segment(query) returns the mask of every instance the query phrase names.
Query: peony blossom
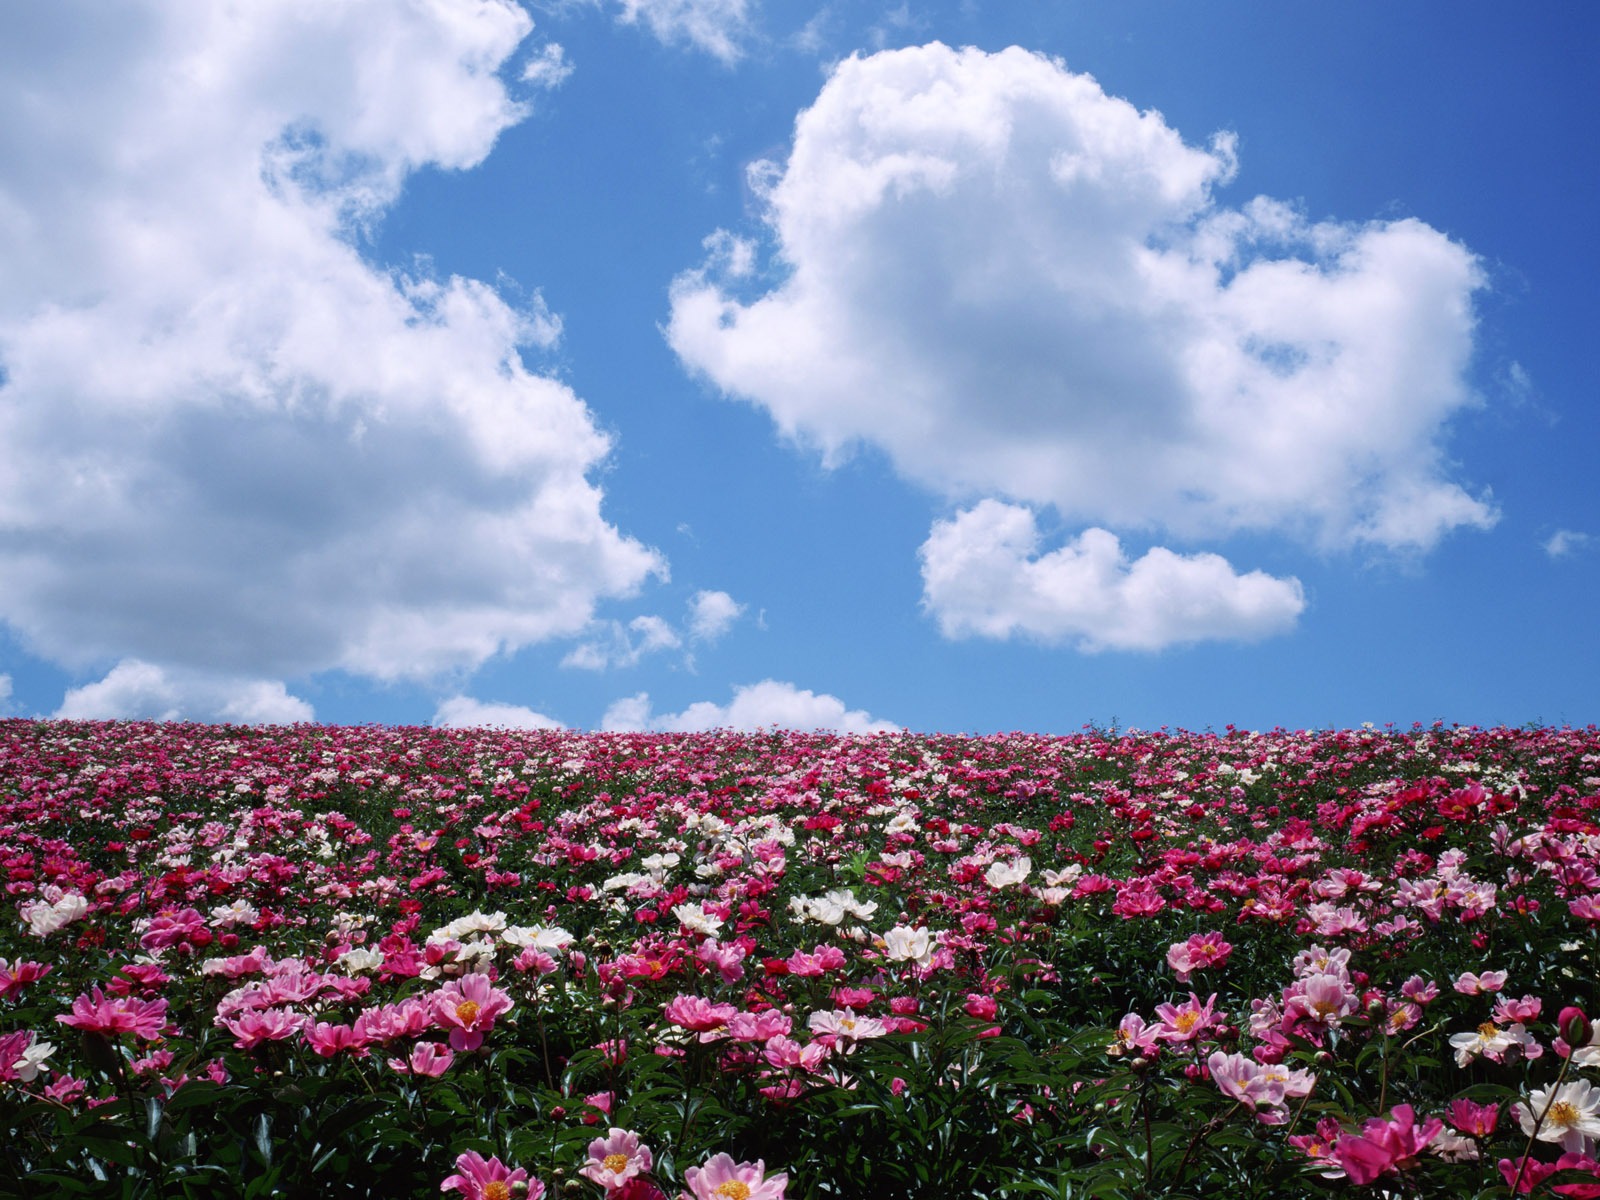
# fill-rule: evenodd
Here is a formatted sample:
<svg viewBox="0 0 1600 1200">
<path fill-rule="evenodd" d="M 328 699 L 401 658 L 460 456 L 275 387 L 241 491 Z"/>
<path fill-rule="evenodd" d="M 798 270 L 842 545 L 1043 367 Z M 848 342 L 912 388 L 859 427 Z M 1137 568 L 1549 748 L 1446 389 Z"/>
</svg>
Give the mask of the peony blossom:
<svg viewBox="0 0 1600 1200">
<path fill-rule="evenodd" d="M 492 1028 L 497 1017 L 510 1010 L 512 1003 L 510 995 L 494 986 L 487 976 L 474 973 L 448 983 L 431 997 L 432 1016 L 440 1026 L 449 1030 L 450 1045 L 457 1051 L 474 1051 L 484 1042 L 486 1032 Z"/>
<path fill-rule="evenodd" d="M 1516 1116 L 1524 1136 L 1537 1136 L 1537 1140 L 1558 1143 L 1568 1152 L 1588 1154 L 1593 1150 L 1596 1138 L 1600 1138 L 1600 1092 L 1585 1079 L 1563 1083 L 1554 1089 L 1537 1089 L 1529 1093 L 1528 1102 L 1513 1104 L 1511 1111 Z"/>
<path fill-rule="evenodd" d="M 161 1037 L 166 1021 L 167 1003 L 166 999 L 144 1000 L 128 997 L 107 998 L 97 986 L 73 1000 L 71 1015 L 59 1015 L 55 1018 L 59 1023 L 77 1028 L 86 1032 L 95 1032 L 110 1036 L 130 1033 L 142 1040 L 155 1040 Z"/>
<path fill-rule="evenodd" d="M 755 1164 L 737 1163 L 726 1153 L 719 1153 L 707 1161 L 704 1167 L 689 1169 L 684 1175 L 689 1190 L 681 1194 L 683 1200 L 783 1200 L 787 1182 L 787 1174 L 766 1175 L 764 1161 L 758 1160 Z"/>
<path fill-rule="evenodd" d="M 589 1161 L 579 1170 L 578 1174 L 602 1187 L 610 1195 L 633 1179 L 649 1172 L 654 1157 L 648 1147 L 642 1144 L 638 1135 L 630 1131 L 613 1127 L 605 1138 L 592 1141 L 588 1146 Z"/>
<path fill-rule="evenodd" d="M 546 1190 L 541 1182 L 529 1179 L 526 1170 L 521 1168 L 509 1169 L 496 1157 L 485 1159 L 477 1153 L 468 1151 L 456 1159 L 457 1173 L 446 1178 L 441 1184 L 440 1191 L 459 1190 L 466 1200 L 511 1200 L 514 1194 L 524 1196 L 529 1200 L 540 1200 Z M 526 1183 L 525 1192 L 515 1186 Z"/>
<path fill-rule="evenodd" d="M 1388 1120 L 1376 1118 L 1366 1121 L 1360 1135 L 1352 1134 L 1341 1137 L 1333 1147 L 1332 1154 L 1351 1181 L 1359 1185 L 1371 1183 L 1383 1174 L 1410 1169 L 1421 1153 L 1443 1128 L 1443 1120 L 1432 1117 L 1420 1127 L 1416 1126 L 1413 1107 L 1403 1104 L 1394 1106 Z"/>
</svg>

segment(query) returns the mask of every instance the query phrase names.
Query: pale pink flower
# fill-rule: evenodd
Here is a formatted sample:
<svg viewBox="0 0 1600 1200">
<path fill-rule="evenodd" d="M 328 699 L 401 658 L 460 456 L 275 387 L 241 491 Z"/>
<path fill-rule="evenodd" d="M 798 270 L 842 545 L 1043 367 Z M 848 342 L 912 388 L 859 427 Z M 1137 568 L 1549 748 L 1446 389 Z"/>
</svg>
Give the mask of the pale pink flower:
<svg viewBox="0 0 1600 1200">
<path fill-rule="evenodd" d="M 811 1013 L 806 1023 L 812 1031 L 816 1041 L 828 1046 L 842 1044 L 846 1050 L 855 1042 L 884 1036 L 888 1031 L 884 1022 L 875 1018 L 863 1017 L 849 1010 L 842 1009 Z"/>
<path fill-rule="evenodd" d="M 1215 992 L 1202 1004 L 1197 995 L 1191 992 L 1189 1001 L 1181 1005 L 1164 1004 L 1157 1007 L 1157 1014 L 1161 1019 L 1155 1035 L 1160 1040 L 1177 1043 L 1192 1042 L 1208 1031 L 1214 1026 L 1216 1018 L 1213 1009 L 1216 998 Z"/>
<path fill-rule="evenodd" d="M 1188 983 L 1193 972 L 1211 966 L 1225 964 L 1233 949 L 1231 944 L 1222 939 L 1220 934 L 1214 932 L 1193 935 L 1185 942 L 1171 944 L 1167 953 L 1167 962 L 1174 971 L 1179 982 Z"/>
<path fill-rule="evenodd" d="M 767 1041 L 762 1052 L 764 1059 L 773 1066 L 780 1069 L 797 1069 L 809 1072 L 816 1072 L 828 1056 L 831 1048 L 820 1040 L 804 1045 L 786 1036 L 778 1035 Z"/>
<path fill-rule="evenodd" d="M 59 1023 L 77 1028 L 86 1032 L 96 1032 L 109 1036 L 131 1033 L 141 1040 L 154 1040 L 160 1037 L 165 1026 L 168 1003 L 165 999 L 143 1000 L 130 997 L 107 998 L 96 985 L 88 994 L 74 998 L 71 1015 L 59 1015 L 55 1018 Z"/>
<path fill-rule="evenodd" d="M 545 1190 L 543 1183 L 529 1178 L 524 1168 L 509 1169 L 496 1157 L 485 1159 L 478 1153 L 470 1151 L 459 1156 L 456 1161 L 457 1174 L 447 1177 L 441 1184 L 440 1191 L 459 1190 L 466 1200 L 511 1200 L 518 1184 L 526 1183 L 526 1200 L 540 1200 Z"/>
<path fill-rule="evenodd" d="M 486 975 L 471 973 L 449 983 L 431 997 L 433 1016 L 440 1026 L 449 1030 L 450 1045 L 457 1051 L 472 1051 L 482 1045 L 487 1031 L 492 1028 L 497 1017 L 512 1009 L 512 1000 L 509 994 L 495 987 Z"/>
<path fill-rule="evenodd" d="M 579 1170 L 579 1174 L 602 1187 L 609 1193 L 624 1186 L 628 1181 L 649 1171 L 653 1160 L 652 1153 L 634 1132 L 613 1127 L 606 1138 L 593 1140 L 588 1147 L 589 1161 Z"/>
<path fill-rule="evenodd" d="M 696 949 L 696 957 L 708 965 L 716 969 L 724 981 L 729 983 L 736 982 L 744 976 L 745 970 L 743 964 L 746 954 L 745 948 L 737 943 L 724 943 L 708 939 L 700 944 Z"/>
<path fill-rule="evenodd" d="M 1128 1013 L 1122 1019 L 1116 1031 L 1116 1041 L 1107 1046 L 1107 1053 L 1115 1057 L 1130 1052 L 1145 1055 L 1155 1052 L 1159 1047 L 1161 1026 L 1148 1024 L 1138 1013 Z"/>
<path fill-rule="evenodd" d="M 783 1200 L 787 1182 L 786 1173 L 767 1176 L 763 1160 L 758 1160 L 755 1164 L 737 1163 L 726 1153 L 719 1153 L 708 1160 L 703 1168 L 691 1168 L 684 1174 L 689 1191 L 682 1193 L 682 1200 Z"/>
<path fill-rule="evenodd" d="M 1457 992 L 1468 995 L 1497 992 L 1502 989 L 1508 977 L 1508 971 L 1488 971 L 1480 975 L 1472 972 L 1464 972 L 1455 979 L 1453 986 Z"/>
</svg>

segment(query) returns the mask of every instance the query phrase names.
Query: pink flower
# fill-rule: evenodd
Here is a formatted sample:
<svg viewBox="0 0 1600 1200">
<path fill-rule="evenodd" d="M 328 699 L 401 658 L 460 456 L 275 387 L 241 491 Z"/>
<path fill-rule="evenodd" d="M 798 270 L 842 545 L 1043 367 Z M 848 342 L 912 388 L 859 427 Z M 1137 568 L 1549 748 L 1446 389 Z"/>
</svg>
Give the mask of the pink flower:
<svg viewBox="0 0 1600 1200">
<path fill-rule="evenodd" d="M 579 1170 L 579 1174 L 602 1187 L 610 1194 L 621 1188 L 631 1180 L 649 1171 L 653 1160 L 652 1153 L 633 1132 L 613 1127 L 606 1138 L 593 1140 L 588 1147 L 589 1162 Z"/>
<path fill-rule="evenodd" d="M 331 1057 L 342 1051 L 358 1052 L 364 1057 L 367 1039 L 350 1025 L 321 1022 L 307 1022 L 302 1031 L 305 1040 L 320 1057 Z"/>
<path fill-rule="evenodd" d="M 703 1033 L 718 1033 L 726 1030 L 729 1022 L 740 1010 L 732 1004 L 715 1004 L 701 997 L 688 995 L 679 995 L 667 1003 L 663 1012 L 667 1020 L 683 1029 Z"/>
<path fill-rule="evenodd" d="M 1148 1055 L 1158 1050 L 1161 1035 L 1160 1026 L 1148 1024 L 1138 1013 L 1129 1013 L 1123 1017 L 1116 1032 L 1117 1040 L 1107 1047 L 1107 1054 L 1118 1056 L 1131 1051 L 1142 1055 Z"/>
<path fill-rule="evenodd" d="M 1233 949 L 1231 944 L 1223 940 L 1219 933 L 1194 934 L 1185 942 L 1172 944 L 1167 951 L 1167 962 L 1174 971 L 1179 982 L 1188 983 L 1193 972 L 1206 967 L 1225 964 Z"/>
<path fill-rule="evenodd" d="M 1182 1005 L 1162 1004 L 1156 1010 L 1161 1020 L 1155 1036 L 1161 1040 L 1178 1043 L 1193 1041 L 1212 1028 L 1215 1022 L 1213 1008 L 1216 998 L 1215 992 L 1202 1004 L 1195 993 L 1191 993 L 1189 1001 Z"/>
<path fill-rule="evenodd" d="M 681 1194 L 681 1200 L 783 1200 L 787 1181 L 784 1172 L 767 1178 L 763 1160 L 758 1160 L 755 1164 L 735 1163 L 727 1153 L 719 1153 L 708 1160 L 703 1168 L 690 1168 L 684 1176 L 690 1190 Z"/>
<path fill-rule="evenodd" d="M 281 1041 L 293 1036 L 308 1022 L 304 1015 L 277 1008 L 245 1010 L 236 1016 L 217 1016 L 215 1023 L 231 1032 L 239 1049 L 250 1050 L 267 1041 Z"/>
<path fill-rule="evenodd" d="M 9 964 L 6 959 L 0 958 L 0 999 L 14 999 L 19 995 L 24 985 L 38 980 L 51 971 L 51 966 L 31 961 L 19 961 L 14 964 Z"/>
<path fill-rule="evenodd" d="M 398 1073 L 431 1077 L 439 1077 L 451 1066 L 454 1056 L 453 1051 L 447 1046 L 436 1042 L 424 1041 L 415 1045 L 408 1059 L 392 1058 L 386 1060 L 389 1067 Z"/>
<path fill-rule="evenodd" d="M 86 1032 L 98 1032 L 109 1037 L 129 1033 L 142 1040 L 155 1040 L 161 1036 L 166 1022 L 167 1000 L 159 999 L 146 1001 L 129 997 L 108 998 L 95 986 L 88 994 L 78 996 L 73 1002 L 71 1015 L 59 1015 L 55 1018 L 59 1023 L 77 1028 Z"/>
<path fill-rule="evenodd" d="M 513 1002 L 509 994 L 495 987 L 485 974 L 470 973 L 446 985 L 431 997 L 433 1016 L 440 1026 L 449 1030 L 450 1045 L 457 1051 L 474 1051 L 484 1042 L 486 1032 L 492 1028 L 497 1017 L 510 1010 Z"/>
<path fill-rule="evenodd" d="M 1502 989 L 1508 977 L 1507 971 L 1489 971 L 1480 975 L 1472 972 L 1463 972 L 1454 982 L 1453 986 L 1457 992 L 1468 995 L 1497 992 Z"/>
<path fill-rule="evenodd" d="M 1498 1122 L 1499 1109 L 1495 1104 L 1481 1105 L 1464 1098 L 1457 1098 L 1451 1102 L 1446 1111 L 1448 1121 L 1457 1130 L 1464 1134 L 1480 1138 L 1489 1137 L 1494 1131 Z"/>
<path fill-rule="evenodd" d="M 457 1174 L 447 1177 L 441 1184 L 441 1191 L 459 1190 L 466 1200 L 511 1200 L 515 1185 L 527 1182 L 526 1200 L 540 1200 L 546 1190 L 541 1182 L 529 1179 L 526 1170 L 519 1168 L 510 1171 L 496 1156 L 485 1160 L 479 1153 L 468 1151 L 456 1159 Z"/>
<path fill-rule="evenodd" d="M 1414 1112 L 1410 1105 L 1397 1105 L 1392 1109 L 1389 1120 L 1374 1118 L 1366 1122 L 1360 1135 L 1349 1134 L 1341 1137 L 1333 1148 L 1333 1155 L 1353 1183 L 1364 1185 L 1391 1171 L 1402 1171 L 1415 1164 L 1416 1158 L 1443 1128 L 1443 1120 L 1432 1117 L 1419 1128 L 1414 1124 Z"/>
</svg>

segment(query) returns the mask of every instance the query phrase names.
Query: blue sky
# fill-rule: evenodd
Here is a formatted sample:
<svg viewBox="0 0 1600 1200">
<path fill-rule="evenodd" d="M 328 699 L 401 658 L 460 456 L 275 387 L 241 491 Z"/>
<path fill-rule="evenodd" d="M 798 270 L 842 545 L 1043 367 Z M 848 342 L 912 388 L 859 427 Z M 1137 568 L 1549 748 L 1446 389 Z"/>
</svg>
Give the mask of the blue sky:
<svg viewBox="0 0 1600 1200">
<path fill-rule="evenodd" d="M 1600 142 L 1599 14 L 1580 3 L 1514 12 L 1499 4 L 990 3 L 806 4 L 750 0 L 359 0 L 246 4 L 80 2 L 0 11 L 0 715 L 689 729 L 717 726 L 1071 732 L 1088 723 L 1221 729 L 1430 722 L 1588 724 L 1600 719 L 1600 513 L 1597 509 Z"/>
</svg>

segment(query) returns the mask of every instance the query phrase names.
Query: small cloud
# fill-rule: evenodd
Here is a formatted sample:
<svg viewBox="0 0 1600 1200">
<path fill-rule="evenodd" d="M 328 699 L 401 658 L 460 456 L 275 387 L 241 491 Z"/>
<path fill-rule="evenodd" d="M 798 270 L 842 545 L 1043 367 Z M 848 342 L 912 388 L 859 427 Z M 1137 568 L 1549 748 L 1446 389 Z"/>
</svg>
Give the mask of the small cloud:
<svg viewBox="0 0 1600 1200">
<path fill-rule="evenodd" d="M 602 670 L 612 667 L 632 667 L 646 655 L 679 648 L 683 640 L 669 622 L 656 615 L 643 615 L 635 618 L 626 625 L 615 621 L 596 624 L 597 636 L 577 646 L 562 659 L 561 667 L 589 670 Z"/>
<path fill-rule="evenodd" d="M 223 677 L 179 669 L 170 670 L 138 659 L 126 659 L 118 663 L 102 680 L 68 690 L 54 717 L 62 719 L 122 719 L 214 721 L 245 724 L 289 724 L 313 721 L 314 709 L 305 701 L 288 693 L 282 681 Z"/>
<path fill-rule="evenodd" d="M 615 701 L 601 718 L 604 732 L 640 732 L 648 730 L 672 732 L 701 732 L 716 729 L 751 731 L 766 728 L 806 731 L 829 730 L 852 734 L 896 732 L 901 728 L 891 722 L 875 719 L 864 710 L 849 710 L 838 697 L 797 688 L 791 683 L 772 680 L 736 687 L 732 701 L 726 707 L 707 701 L 694 703 L 680 713 L 653 714 L 648 694 L 643 692 Z"/>
<path fill-rule="evenodd" d="M 1589 534 L 1570 530 L 1562 529 L 1557 531 L 1543 543 L 1543 549 L 1550 558 L 1559 558 L 1568 556 L 1587 547 L 1592 540 Z"/>
<path fill-rule="evenodd" d="M 0 713 L 4 713 L 9 710 L 9 702 L 13 693 L 12 680 L 10 674 L 0 674 Z"/>
<path fill-rule="evenodd" d="M 934 615 L 945 638 L 978 636 L 1004 640 L 1018 634 L 1049 643 L 1072 641 L 1086 653 L 1108 649 L 1156 651 L 1177 644 L 1218 639 L 1252 641 L 1292 630 L 1306 603 L 1299 581 L 1254 571 L 1242 575 L 1217 554 L 1181 555 L 1159 546 L 1130 562 L 1114 533 L 1091 527 L 1065 546 L 1041 555 L 1033 511 L 988 499 L 951 520 L 936 523 L 921 550 L 925 610 Z"/>
<path fill-rule="evenodd" d="M 701 590 L 690 601 L 689 635 L 692 640 L 699 642 L 713 642 L 723 636 L 734 623 L 746 610 L 746 606 L 736 601 L 726 592 Z"/>
<path fill-rule="evenodd" d="M 644 24 L 651 34 L 665 45 L 686 43 L 710 54 L 729 66 L 742 57 L 741 41 L 749 34 L 749 6 L 747 0 L 621 0 L 621 10 L 617 19 L 625 24 Z"/>
<path fill-rule="evenodd" d="M 560 722 L 524 706 L 502 703 L 480 701 L 470 697 L 459 695 L 441 701 L 431 722 L 435 727 L 450 728 L 492 727 L 533 730 L 562 728 Z"/>
<path fill-rule="evenodd" d="M 522 80 L 542 89 L 551 90 L 560 86 L 573 74 L 575 67 L 566 57 L 564 49 L 560 44 L 552 42 L 544 45 L 539 52 L 528 61 L 522 72 Z"/>
</svg>

